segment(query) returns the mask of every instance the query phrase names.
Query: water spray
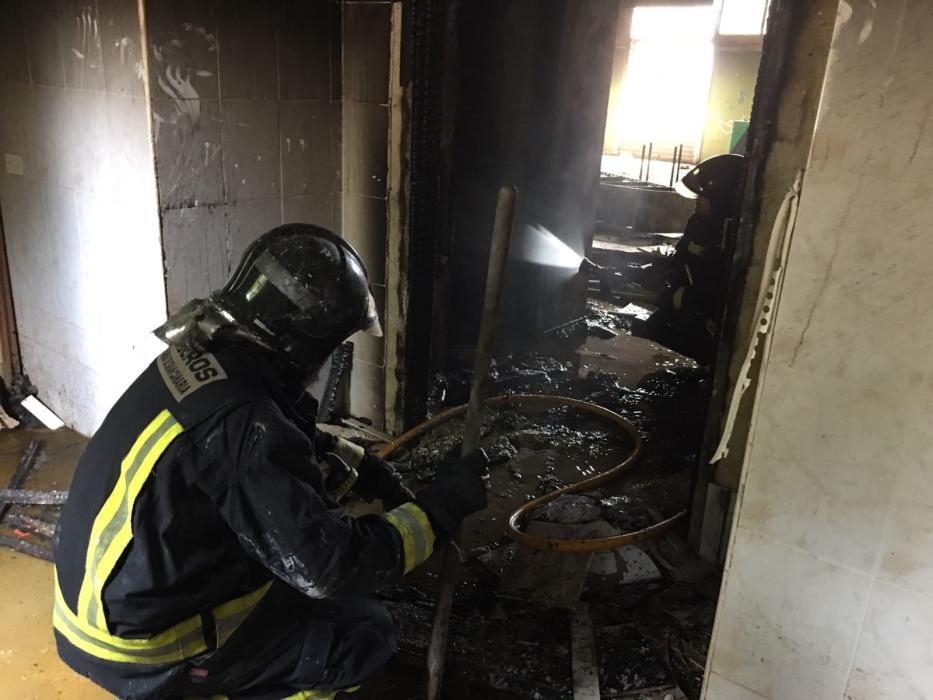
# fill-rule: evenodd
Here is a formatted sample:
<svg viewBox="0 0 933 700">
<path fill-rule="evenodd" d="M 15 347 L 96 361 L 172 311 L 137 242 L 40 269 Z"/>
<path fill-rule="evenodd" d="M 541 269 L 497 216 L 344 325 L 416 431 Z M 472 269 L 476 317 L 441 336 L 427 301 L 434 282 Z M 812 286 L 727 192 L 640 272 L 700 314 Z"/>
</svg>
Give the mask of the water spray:
<svg viewBox="0 0 933 700">
<path fill-rule="evenodd" d="M 583 256 L 549 230 L 539 225 L 527 225 L 521 231 L 513 245 L 513 254 L 516 259 L 530 263 L 570 271 L 578 269 Z"/>
</svg>

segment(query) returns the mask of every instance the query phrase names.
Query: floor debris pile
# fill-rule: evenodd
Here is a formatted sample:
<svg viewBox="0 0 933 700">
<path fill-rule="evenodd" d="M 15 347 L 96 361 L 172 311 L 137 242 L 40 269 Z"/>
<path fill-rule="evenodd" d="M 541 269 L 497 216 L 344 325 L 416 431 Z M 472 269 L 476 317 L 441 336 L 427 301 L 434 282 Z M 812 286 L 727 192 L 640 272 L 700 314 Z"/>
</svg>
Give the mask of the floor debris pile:
<svg viewBox="0 0 933 700">
<path fill-rule="evenodd" d="M 698 698 L 715 610 L 719 574 L 695 560 L 672 562 L 670 551 L 686 549 L 673 535 L 646 548 L 631 546 L 628 551 L 596 554 L 586 570 L 580 599 L 589 605 L 597 656 L 600 697 L 618 699 L 681 697 Z M 510 576 L 523 575 L 531 582 L 541 570 L 513 573 L 516 545 L 507 545 L 467 562 L 457 588 L 451 633 L 450 673 L 460 684 L 472 686 L 474 693 L 487 689 L 506 693 L 503 697 L 555 700 L 573 697 L 573 661 L 568 610 L 514 597 L 501 588 Z M 386 596 L 386 603 L 399 625 L 399 642 L 402 652 L 414 661 L 423 659 L 430 637 L 436 574 L 426 569 Z"/>
<path fill-rule="evenodd" d="M 464 549 L 468 557 L 457 591 L 452 628 L 451 672 L 467 684 L 505 693 L 504 697 L 551 699 L 573 697 L 574 667 L 569 612 L 582 601 L 590 607 L 601 698 L 698 697 L 718 589 L 718 572 L 691 556 L 677 534 L 608 552 L 563 554 L 533 550 L 510 541 L 504 527 L 511 512 L 528 500 L 616 465 L 632 450 L 631 439 L 600 418 L 569 408 L 532 411 L 504 408 L 486 411 L 481 443 L 491 459 L 492 488 L 488 510 L 464 523 Z M 633 388 L 624 386 L 617 375 L 607 371 L 583 372 L 574 357 L 528 353 L 498 361 L 491 377 L 492 394 L 551 394 L 586 400 L 615 411 L 636 424 L 643 441 L 642 460 L 620 480 L 590 493 L 563 496 L 532 513 L 525 531 L 565 539 L 613 536 L 650 526 L 686 508 L 707 397 L 706 377 L 696 369 L 659 365 Z M 419 659 L 428 644 L 437 573 L 430 564 L 385 597 L 399 622 L 401 648 Z M 457 451 L 463 422 L 455 417 L 391 457 L 415 489 L 434 476 L 436 464 Z M 433 412 L 465 401 L 470 375 L 463 370 L 436 381 Z"/>
<path fill-rule="evenodd" d="M 58 513 L 57 507 L 62 505 L 67 494 L 64 490 L 43 491 L 24 488 L 29 479 L 44 460 L 44 446 L 42 440 L 32 439 L 23 451 L 16 469 L 7 487 L 0 490 L 0 546 L 41 559 L 52 561 L 51 544 Z"/>
</svg>

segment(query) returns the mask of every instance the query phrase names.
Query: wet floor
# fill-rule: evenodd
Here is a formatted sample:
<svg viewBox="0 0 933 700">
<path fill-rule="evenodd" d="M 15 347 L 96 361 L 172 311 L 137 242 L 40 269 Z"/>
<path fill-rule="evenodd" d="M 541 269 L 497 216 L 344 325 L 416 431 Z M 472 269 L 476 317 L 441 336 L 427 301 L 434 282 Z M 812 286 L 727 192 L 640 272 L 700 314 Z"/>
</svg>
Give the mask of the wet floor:
<svg viewBox="0 0 933 700">
<path fill-rule="evenodd" d="M 697 697 L 715 608 L 718 572 L 693 556 L 676 532 L 654 541 L 587 560 L 577 555 L 558 555 L 558 562 L 527 558 L 505 535 L 507 518 L 516 507 L 534 497 L 615 466 L 630 453 L 633 441 L 604 419 L 585 416 L 574 410 L 489 412 L 481 443 L 493 460 L 489 507 L 464 523 L 464 550 L 476 555 L 478 546 L 492 549 L 462 566 L 452 615 L 450 669 L 464 683 L 501 691 L 514 698 L 558 699 L 572 696 L 570 610 L 578 600 L 588 603 L 595 630 L 602 698 L 648 697 L 640 691 L 678 688 L 689 697 Z M 631 532 L 655 523 L 686 508 L 704 419 L 708 383 L 696 363 L 657 344 L 621 332 L 613 338 L 588 338 L 581 344 L 568 337 L 538 350 L 499 359 L 491 376 L 491 394 L 542 393 L 588 400 L 623 415 L 633 423 L 644 441 L 642 457 L 623 477 L 590 493 L 595 514 L 579 526 L 609 528 L 595 536 Z M 423 659 L 437 585 L 438 561 L 432 560 L 385 597 L 398 622 L 402 649 Z M 463 425 L 461 420 L 436 429 L 413 448 L 398 452 L 394 458 L 415 489 L 433 476 L 432 463 L 457 446 Z M 469 373 L 464 371 L 441 378 L 434 398 L 442 405 L 460 404 L 468 392 Z M 641 562 L 650 573 L 644 581 L 635 575 Z"/>
<path fill-rule="evenodd" d="M 496 580 L 487 567 L 468 567 L 458 588 L 447 694 L 451 697 L 567 697 L 569 677 L 569 626 L 565 611 L 544 610 L 517 602 L 503 602 L 495 596 Z M 628 586 L 623 593 L 612 587 L 603 598 L 590 577 L 592 616 L 606 623 L 596 631 L 604 692 L 618 687 L 620 694 L 640 683 L 680 682 L 658 658 L 682 655 L 695 670 L 694 684 L 701 675 L 705 640 L 714 610 L 715 575 L 705 591 L 683 578 L 683 567 L 676 562 L 664 570 L 664 581 Z M 92 700 L 109 696 L 67 669 L 57 658 L 51 629 L 52 565 L 0 548 L 0 584 L 5 592 L 0 629 L 0 698 L 71 698 Z M 567 412 L 551 415 L 546 422 L 566 429 L 566 442 L 556 450 L 546 443 L 554 436 L 534 427 L 541 417 L 529 416 L 531 425 L 516 424 L 518 453 L 496 466 L 491 507 L 482 517 L 470 520 L 470 547 L 502 543 L 506 518 L 513 508 L 547 487 L 540 477 L 566 483 L 611 466 L 628 452 L 632 444 L 600 421 Z M 568 378 L 603 377 L 586 386 L 603 402 L 614 401 L 613 410 L 628 411 L 641 430 L 654 431 L 657 419 L 639 415 L 637 395 L 646 377 L 661 370 L 689 369 L 691 363 L 655 344 L 623 334 L 608 340 L 590 338 L 576 358 L 563 358 Z M 410 587 L 394 604 L 408 663 L 396 663 L 388 672 L 390 680 L 368 690 L 364 700 L 405 700 L 418 697 L 424 675 L 415 665 L 423 663 L 424 648 L 418 639 L 430 626 L 435 578 L 429 567 L 418 574 L 427 585 Z M 30 488 L 66 488 L 85 439 L 69 431 L 22 431 L 0 432 L 0 484 L 7 484 L 27 443 L 35 437 L 44 440 L 43 460 L 25 485 Z M 655 448 L 641 467 L 605 495 L 644 492 L 643 499 L 661 504 L 660 514 L 667 515 L 683 500 L 688 472 Z M 667 541 L 661 560 L 677 560 Z M 30 514 L 47 518 L 51 512 L 31 510 Z M 516 381 L 504 372 L 501 381 Z M 44 544 L 32 534 L 26 540 Z M 609 691 L 603 697 L 623 697 Z M 663 399 L 663 389 L 652 394 Z"/>
<path fill-rule="evenodd" d="M 95 700 L 112 697 L 71 671 L 57 658 L 51 626 L 52 596 L 52 564 L 0 547 L 0 588 L 3 592 L 0 615 L 0 697 L 28 700 L 47 700 L 51 698 L 67 698 L 71 700 Z M 0 431 L 0 484 L 7 486 L 23 451 L 31 439 L 43 440 L 43 458 L 26 483 L 26 488 L 49 489 L 67 489 L 74 466 L 86 442 L 85 438 L 67 429 L 54 432 L 39 430 Z M 8 528 L 3 528 L 3 534 L 16 534 Z"/>
</svg>

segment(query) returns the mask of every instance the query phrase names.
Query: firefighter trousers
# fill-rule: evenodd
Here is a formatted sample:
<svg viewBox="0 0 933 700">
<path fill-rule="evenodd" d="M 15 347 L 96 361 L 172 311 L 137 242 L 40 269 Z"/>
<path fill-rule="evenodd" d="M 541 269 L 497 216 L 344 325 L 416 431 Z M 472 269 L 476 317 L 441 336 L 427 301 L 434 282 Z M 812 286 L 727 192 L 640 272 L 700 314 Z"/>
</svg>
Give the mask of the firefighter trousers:
<svg viewBox="0 0 933 700">
<path fill-rule="evenodd" d="M 396 651 L 395 625 L 385 607 L 372 597 L 361 595 L 324 599 L 307 598 L 284 584 L 276 582 L 264 600 L 222 648 L 193 660 L 171 697 L 179 698 L 225 696 L 231 700 L 279 700 L 290 697 L 304 697 L 300 691 L 334 691 L 353 688 L 374 675 L 387 664 Z"/>
</svg>

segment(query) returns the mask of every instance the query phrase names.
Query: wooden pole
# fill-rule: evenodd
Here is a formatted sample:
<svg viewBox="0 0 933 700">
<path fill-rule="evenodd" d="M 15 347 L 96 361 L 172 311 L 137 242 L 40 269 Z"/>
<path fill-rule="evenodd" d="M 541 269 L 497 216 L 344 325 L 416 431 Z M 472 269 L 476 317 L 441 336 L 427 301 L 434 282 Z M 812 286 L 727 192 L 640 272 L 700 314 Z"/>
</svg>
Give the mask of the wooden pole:
<svg viewBox="0 0 933 700">
<path fill-rule="evenodd" d="M 516 187 L 501 187 L 499 192 L 489 258 L 481 323 L 474 361 L 474 370 L 469 403 L 464 426 L 461 456 L 466 456 L 478 447 L 482 422 L 483 405 L 487 391 L 489 372 L 493 357 L 496 323 L 511 239 L 517 192 Z M 459 573 L 459 532 L 445 549 L 430 643 L 427 658 L 428 681 L 427 700 L 439 700 L 444 672 L 454 589 Z"/>
</svg>

